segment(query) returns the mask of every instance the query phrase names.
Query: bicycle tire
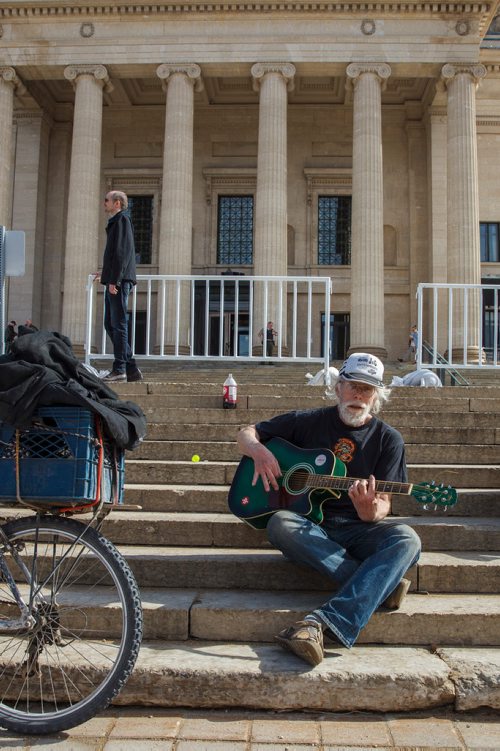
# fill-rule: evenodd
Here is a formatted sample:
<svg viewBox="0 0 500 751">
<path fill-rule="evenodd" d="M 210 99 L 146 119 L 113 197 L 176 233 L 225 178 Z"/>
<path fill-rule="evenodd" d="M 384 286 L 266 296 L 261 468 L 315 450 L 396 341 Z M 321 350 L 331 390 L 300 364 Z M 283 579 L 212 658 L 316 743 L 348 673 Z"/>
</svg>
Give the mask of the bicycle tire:
<svg viewBox="0 0 500 751">
<path fill-rule="evenodd" d="M 0 632 L 0 727 L 23 734 L 47 734 L 69 729 L 86 721 L 104 709 L 121 690 L 134 668 L 142 637 L 142 610 L 139 590 L 128 564 L 112 543 L 100 533 L 77 520 L 46 516 L 37 516 L 11 521 L 2 527 L 10 541 L 16 543 L 20 555 L 31 574 L 32 585 L 8 553 L 6 559 L 22 593 L 30 603 L 36 624 L 27 630 Z M 15 607 L 10 590 L 0 578 L 0 618 L 14 617 Z M 36 597 L 38 587 L 42 597 Z M 100 620 L 104 612 L 104 625 Z"/>
</svg>

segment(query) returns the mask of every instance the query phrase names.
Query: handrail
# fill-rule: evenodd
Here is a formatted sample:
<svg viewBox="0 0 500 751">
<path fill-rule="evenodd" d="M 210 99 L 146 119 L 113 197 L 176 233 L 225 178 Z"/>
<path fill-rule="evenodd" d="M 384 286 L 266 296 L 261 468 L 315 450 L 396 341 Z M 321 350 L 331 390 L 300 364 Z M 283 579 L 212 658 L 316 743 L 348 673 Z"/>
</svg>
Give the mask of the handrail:
<svg viewBox="0 0 500 751">
<path fill-rule="evenodd" d="M 435 351 L 427 341 L 423 340 L 422 343 L 422 350 L 426 352 L 430 357 L 438 363 L 443 365 L 444 367 L 439 369 L 439 371 L 444 371 L 449 374 L 451 383 L 451 385 L 461 385 L 466 386 L 470 385 L 469 381 L 458 372 L 455 368 L 451 367 L 448 361 L 439 352 Z M 442 380 L 444 386 L 444 377 L 440 379 Z"/>
</svg>

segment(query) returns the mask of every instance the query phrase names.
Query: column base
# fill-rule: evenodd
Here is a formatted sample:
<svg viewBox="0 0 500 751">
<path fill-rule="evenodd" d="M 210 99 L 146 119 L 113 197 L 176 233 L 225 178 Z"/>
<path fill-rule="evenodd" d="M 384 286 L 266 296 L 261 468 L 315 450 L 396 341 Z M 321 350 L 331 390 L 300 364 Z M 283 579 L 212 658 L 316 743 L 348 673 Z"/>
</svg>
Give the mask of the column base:
<svg viewBox="0 0 500 751">
<path fill-rule="evenodd" d="M 487 362 L 486 354 L 484 350 L 480 350 L 478 346 L 471 346 L 466 348 L 467 363 L 481 365 Z M 451 361 L 459 363 L 463 362 L 464 352 L 464 348 L 453 348 L 451 354 Z M 448 360 L 450 359 L 449 355 L 449 351 L 445 351 L 444 357 Z M 444 365 L 445 369 L 446 365 Z"/>
<path fill-rule="evenodd" d="M 365 344 L 363 345 L 351 346 L 348 351 L 348 356 L 354 353 L 362 352 L 374 355 L 382 360 L 386 360 L 388 355 L 387 350 L 383 347 L 379 347 Z"/>
</svg>

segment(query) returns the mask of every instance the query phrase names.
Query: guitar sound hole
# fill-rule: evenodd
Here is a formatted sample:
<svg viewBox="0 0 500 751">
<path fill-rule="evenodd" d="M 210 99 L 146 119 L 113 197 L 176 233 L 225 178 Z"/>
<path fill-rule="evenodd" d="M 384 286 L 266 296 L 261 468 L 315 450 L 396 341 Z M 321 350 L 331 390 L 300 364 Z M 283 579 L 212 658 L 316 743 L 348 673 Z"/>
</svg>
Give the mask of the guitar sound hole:
<svg viewBox="0 0 500 751">
<path fill-rule="evenodd" d="M 290 476 L 288 482 L 288 486 L 291 492 L 301 492 L 306 488 L 307 474 L 303 469 L 294 471 Z"/>
</svg>

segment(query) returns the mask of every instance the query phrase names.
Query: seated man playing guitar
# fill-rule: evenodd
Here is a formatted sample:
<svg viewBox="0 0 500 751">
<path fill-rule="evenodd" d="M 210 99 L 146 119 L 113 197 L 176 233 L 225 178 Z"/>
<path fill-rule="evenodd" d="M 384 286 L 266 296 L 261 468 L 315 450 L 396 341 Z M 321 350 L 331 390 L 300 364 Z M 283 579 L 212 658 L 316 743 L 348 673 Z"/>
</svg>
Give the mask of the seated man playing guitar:
<svg viewBox="0 0 500 751">
<path fill-rule="evenodd" d="M 411 583 L 401 577 L 419 558 L 421 547 L 420 538 L 408 525 L 385 519 L 391 511 L 391 494 L 376 491 L 376 479 L 407 483 L 404 442 L 400 433 L 375 416 L 391 392 L 383 386 L 383 363 L 372 354 L 354 353 L 343 364 L 335 387 L 336 405 L 312 410 L 291 412 L 242 429 L 237 437 L 240 451 L 254 461 L 253 486 L 261 482 L 266 493 L 277 489 L 282 472 L 277 459 L 264 444 L 273 437 L 281 438 L 302 449 L 329 448 L 347 467 L 347 474 L 354 479 L 348 488 L 322 503 L 323 518 L 320 524 L 290 510 L 280 509 L 269 515 L 267 529 L 270 542 L 288 558 L 300 564 L 306 564 L 329 576 L 339 587 L 330 599 L 299 622 L 280 632 L 276 638 L 280 644 L 312 665 L 318 665 L 323 659 L 323 631 L 344 647 L 351 647 L 375 610 L 381 605 L 394 609 L 399 607 Z"/>
</svg>

